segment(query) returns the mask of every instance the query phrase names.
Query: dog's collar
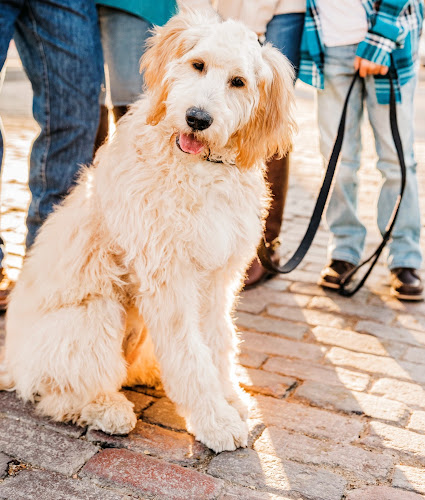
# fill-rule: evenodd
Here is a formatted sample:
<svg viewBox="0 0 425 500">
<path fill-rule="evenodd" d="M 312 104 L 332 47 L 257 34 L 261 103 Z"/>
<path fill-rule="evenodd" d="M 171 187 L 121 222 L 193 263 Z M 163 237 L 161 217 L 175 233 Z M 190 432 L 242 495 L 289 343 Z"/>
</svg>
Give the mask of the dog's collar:
<svg viewBox="0 0 425 500">
<path fill-rule="evenodd" d="M 210 151 L 208 151 L 208 154 L 202 158 L 206 161 L 219 164 L 225 164 L 231 166 L 236 166 L 236 162 L 232 159 L 228 159 L 220 155 L 215 155 L 217 156 L 212 155 Z"/>
</svg>

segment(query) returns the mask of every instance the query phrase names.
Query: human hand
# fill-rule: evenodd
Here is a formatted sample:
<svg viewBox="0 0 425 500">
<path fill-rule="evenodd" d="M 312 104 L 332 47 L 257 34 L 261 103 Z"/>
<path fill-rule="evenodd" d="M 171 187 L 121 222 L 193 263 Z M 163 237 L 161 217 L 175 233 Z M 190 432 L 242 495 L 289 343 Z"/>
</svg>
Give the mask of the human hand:
<svg viewBox="0 0 425 500">
<path fill-rule="evenodd" d="M 356 56 L 354 63 L 354 68 L 356 71 L 359 70 L 360 77 L 364 78 L 368 75 L 387 75 L 389 68 L 386 66 L 380 65 L 372 62 L 366 59 Z"/>
</svg>

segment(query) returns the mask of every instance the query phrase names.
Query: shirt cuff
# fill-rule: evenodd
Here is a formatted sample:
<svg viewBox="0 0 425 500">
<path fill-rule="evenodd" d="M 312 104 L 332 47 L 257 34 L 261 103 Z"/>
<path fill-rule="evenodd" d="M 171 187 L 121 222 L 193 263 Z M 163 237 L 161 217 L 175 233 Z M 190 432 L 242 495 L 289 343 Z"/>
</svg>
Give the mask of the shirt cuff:
<svg viewBox="0 0 425 500">
<path fill-rule="evenodd" d="M 390 55 L 396 49 L 396 43 L 389 39 L 371 32 L 368 32 L 364 40 L 359 44 L 355 55 L 380 65 L 390 67 L 391 63 Z"/>
</svg>

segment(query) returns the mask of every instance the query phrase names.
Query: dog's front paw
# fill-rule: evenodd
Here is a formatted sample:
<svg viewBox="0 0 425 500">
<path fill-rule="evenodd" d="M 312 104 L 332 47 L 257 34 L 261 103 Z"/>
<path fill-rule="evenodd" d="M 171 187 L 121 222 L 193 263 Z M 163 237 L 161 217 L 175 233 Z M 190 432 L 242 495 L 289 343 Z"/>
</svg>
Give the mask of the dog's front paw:
<svg viewBox="0 0 425 500">
<path fill-rule="evenodd" d="M 248 438 L 248 428 L 246 423 L 241 420 L 237 411 L 228 404 L 219 409 L 218 408 L 212 409 L 208 415 L 191 415 L 187 420 L 188 430 L 195 435 L 196 439 L 200 441 L 208 447 L 217 453 L 224 451 L 232 451 L 239 447 L 246 447 Z"/>
<path fill-rule="evenodd" d="M 226 399 L 229 404 L 238 411 L 240 417 L 243 421 L 247 420 L 250 410 L 252 406 L 252 401 L 249 395 L 244 391 L 238 387 L 233 389 L 230 393 L 226 395 Z"/>
<path fill-rule="evenodd" d="M 129 433 L 135 426 L 137 422 L 137 418 L 133 410 L 133 404 L 125 398 L 123 394 L 118 393 L 111 396 L 101 396 L 95 401 L 83 408 L 78 423 L 81 425 L 88 425 L 93 429 L 98 429 L 109 434 L 113 434 L 124 435 Z"/>
</svg>

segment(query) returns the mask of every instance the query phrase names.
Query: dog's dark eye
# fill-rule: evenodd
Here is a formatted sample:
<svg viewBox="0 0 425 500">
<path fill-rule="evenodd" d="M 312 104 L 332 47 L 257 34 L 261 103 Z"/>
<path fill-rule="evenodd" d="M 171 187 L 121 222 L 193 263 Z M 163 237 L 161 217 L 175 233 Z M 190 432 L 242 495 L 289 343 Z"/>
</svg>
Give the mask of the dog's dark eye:
<svg viewBox="0 0 425 500">
<path fill-rule="evenodd" d="M 231 80 L 231 85 L 234 87 L 241 87 L 245 86 L 245 82 L 240 78 L 238 77 L 236 77 Z"/>
<path fill-rule="evenodd" d="M 204 64 L 205 63 L 197 61 L 199 62 L 194 62 L 192 65 L 196 70 L 202 72 L 204 68 Z"/>
</svg>

